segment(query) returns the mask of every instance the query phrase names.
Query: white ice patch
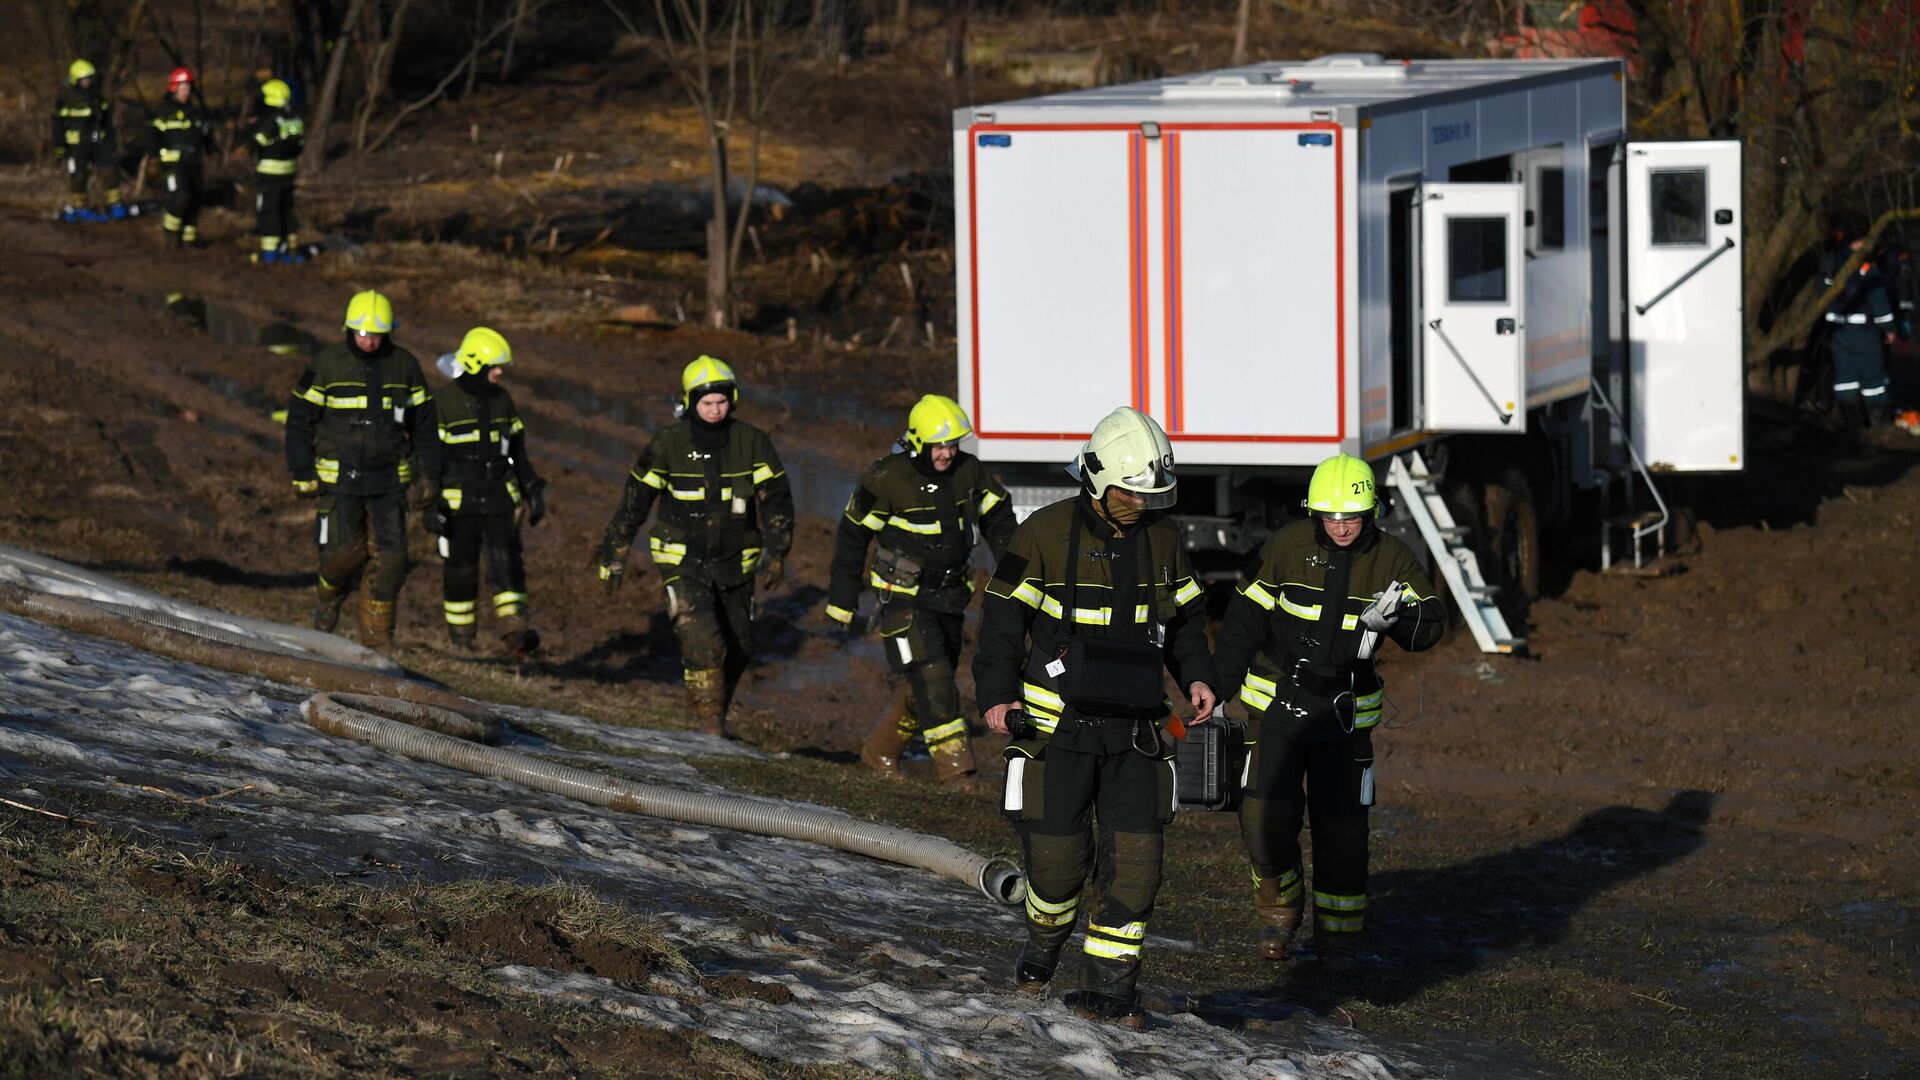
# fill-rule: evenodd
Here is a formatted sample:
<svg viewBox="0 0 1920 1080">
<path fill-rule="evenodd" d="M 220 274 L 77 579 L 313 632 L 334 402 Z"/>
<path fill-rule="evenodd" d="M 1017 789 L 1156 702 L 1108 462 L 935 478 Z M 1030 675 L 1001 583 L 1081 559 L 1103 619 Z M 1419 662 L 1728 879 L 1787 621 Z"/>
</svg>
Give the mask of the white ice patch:
<svg viewBox="0 0 1920 1080">
<path fill-rule="evenodd" d="M 479 878 L 535 884 L 573 880 L 660 920 L 664 933 L 698 959 L 703 979 L 661 974 L 641 988 L 529 968 L 502 968 L 495 975 L 505 986 L 660 1028 L 696 1030 L 782 1061 L 846 1062 L 931 1076 L 1287 1077 L 1379 1080 L 1429 1075 L 1399 1052 L 1391 1057 L 1350 1030 L 1289 1007 L 1289 1031 L 1230 1031 L 1186 1013 L 1162 1011 L 1146 1034 L 1082 1022 L 1056 1003 L 1014 992 L 1007 974 L 1022 918 L 953 880 L 820 847 L 610 811 L 385 753 L 310 728 L 298 713 L 305 691 L 165 660 L 0 613 L 0 772 L 14 797 L 58 810 L 85 794 L 111 794 L 143 830 L 237 859 L 270 860 L 285 872 L 351 876 L 382 884 Z M 719 793 L 683 760 L 690 753 L 757 753 L 697 735 L 611 727 L 537 710 L 506 709 L 508 716 L 618 753 L 562 748 L 521 730 L 510 746 L 567 764 L 698 792 Z M 791 1001 L 717 995 L 708 989 L 723 974 L 783 988 Z M 220 794 L 193 815 L 160 812 L 178 803 L 153 789 L 190 800 Z M 1156 934 L 1152 948 L 1193 948 Z"/>
</svg>

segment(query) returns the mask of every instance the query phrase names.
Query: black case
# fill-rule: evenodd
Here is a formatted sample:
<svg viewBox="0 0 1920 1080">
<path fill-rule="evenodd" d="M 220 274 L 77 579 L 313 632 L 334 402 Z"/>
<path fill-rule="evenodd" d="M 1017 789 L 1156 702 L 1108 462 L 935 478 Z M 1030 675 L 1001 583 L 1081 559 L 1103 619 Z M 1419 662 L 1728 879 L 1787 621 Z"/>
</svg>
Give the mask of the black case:
<svg viewBox="0 0 1920 1080">
<path fill-rule="evenodd" d="M 1242 741 L 1243 723 L 1218 716 L 1201 725 L 1188 727 L 1186 737 L 1175 744 L 1177 800 L 1180 808 L 1222 811 L 1236 810 L 1241 797 Z"/>
</svg>

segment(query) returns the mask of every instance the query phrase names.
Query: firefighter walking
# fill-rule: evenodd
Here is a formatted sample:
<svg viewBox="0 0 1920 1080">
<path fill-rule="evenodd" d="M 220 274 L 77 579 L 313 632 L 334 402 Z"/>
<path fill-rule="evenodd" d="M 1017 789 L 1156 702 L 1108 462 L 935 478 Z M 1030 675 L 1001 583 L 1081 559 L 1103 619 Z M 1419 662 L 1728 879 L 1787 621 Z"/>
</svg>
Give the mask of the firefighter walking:
<svg viewBox="0 0 1920 1080">
<path fill-rule="evenodd" d="M 849 629 L 856 618 L 862 573 L 878 596 L 876 619 L 890 668 L 907 683 L 899 715 L 884 716 L 862 747 L 862 762 L 888 776 L 898 777 L 897 759 L 908 738 L 921 733 L 940 783 L 967 783 L 977 769 L 955 681 L 965 612 L 975 590 L 970 562 L 977 531 L 997 559 L 1004 552 L 1016 525 L 1005 489 L 976 458 L 960 449 L 959 441 L 973 432 L 965 411 L 951 398 L 928 394 L 912 407 L 901 445 L 905 453 L 889 455 L 872 465 L 850 498 L 838 529 L 826 615 Z M 870 542 L 878 545 L 869 569 L 867 557 Z"/>
<path fill-rule="evenodd" d="M 397 597 L 407 572 L 405 491 L 415 474 L 415 457 L 425 482 L 419 501 L 426 506 L 437 494 L 432 487 L 440 472 L 434 406 L 415 356 L 391 341 L 396 324 L 390 300 L 374 290 L 352 296 L 344 320 L 345 338 L 318 351 L 294 388 L 287 418 L 286 455 L 296 495 L 316 499 L 316 537 L 319 559 L 314 626 L 331 632 L 355 577 L 371 562 L 362 592 L 361 642 L 373 649 L 391 649 Z"/>
<path fill-rule="evenodd" d="M 304 143 L 305 123 L 291 107 L 291 89 L 285 81 L 276 78 L 265 81 L 260 87 L 261 107 L 254 115 L 245 136 L 254 158 L 254 196 L 258 249 L 253 260 L 264 265 L 297 264 L 307 260 L 298 247 L 297 222 L 294 210 L 294 194 L 298 162 Z"/>
<path fill-rule="evenodd" d="M 1310 519 L 1284 526 L 1261 549 L 1230 604 L 1214 650 L 1219 671 L 1250 714 L 1243 741 L 1248 760 L 1239 822 L 1252 870 L 1260 956 L 1282 961 L 1304 916 L 1307 882 L 1298 838 L 1304 817 L 1312 823 L 1314 954 L 1330 969 L 1351 965 L 1367 914 L 1368 812 L 1374 801 L 1373 733 L 1382 715 L 1385 688 L 1372 659 L 1383 639 L 1411 652 L 1431 648 L 1443 634 L 1445 611 L 1419 561 L 1403 542 L 1378 530 L 1373 472 L 1365 462 L 1342 453 L 1321 463 L 1311 478 L 1307 501 Z"/>
<path fill-rule="evenodd" d="M 499 384 L 513 358 L 507 339 L 488 327 L 476 327 L 466 334 L 457 351 L 442 360 L 442 370 L 453 380 L 434 394 L 437 434 L 441 449 L 436 499 L 422 514 L 425 529 L 438 537 L 443 563 L 443 612 L 452 645 L 470 650 L 476 641 L 481 567 L 484 555 L 496 625 L 507 627 L 501 638 L 509 655 L 522 659 L 538 648 L 539 636 L 530 623 L 520 522 L 536 527 L 545 516 L 544 481 L 535 473 L 527 453 L 524 426 L 510 394 Z"/>
<path fill-rule="evenodd" d="M 1067 995 L 1067 1004 L 1083 1016 L 1144 1029 L 1147 1017 L 1135 1000 L 1142 948 L 1161 878 L 1163 833 L 1176 808 L 1172 741 L 1161 728 L 1169 714 L 1161 668 L 1170 671 L 1200 723 L 1212 714 L 1220 684 L 1207 648 L 1205 599 L 1188 561 L 1180 529 L 1160 512 L 1173 504 L 1176 488 L 1171 446 L 1161 426 L 1144 414 L 1123 406 L 1099 422 L 1075 461 L 1082 493 L 1038 510 L 1018 527 L 986 590 L 974 665 L 977 693 L 991 731 L 1012 734 L 1003 809 L 1021 839 L 1027 876 L 1026 937 L 1015 971 L 1016 987 L 1038 994 L 1050 983 L 1076 920 L 1087 875 L 1094 870 L 1099 895 L 1089 910 L 1083 962 L 1083 989 Z"/>
<path fill-rule="evenodd" d="M 1896 318 L 1886 282 L 1878 263 L 1869 255 L 1863 258 L 1823 316 L 1829 331 L 1829 347 L 1834 367 L 1833 388 L 1835 403 L 1843 418 L 1855 426 L 1883 426 L 1891 421 L 1885 348 L 1892 342 Z M 1856 236 L 1844 245 L 1834 244 L 1823 256 L 1823 284 L 1830 287 L 1847 260 L 1864 246 L 1864 239 Z M 1836 230 L 1837 238 L 1846 235 Z"/>
<path fill-rule="evenodd" d="M 166 97 L 149 122 L 146 141 L 148 156 L 158 161 L 163 174 L 164 196 L 162 230 L 170 247 L 178 248 L 195 244 L 204 183 L 204 159 L 212 141 L 208 123 L 201 107 L 193 99 L 194 76 L 187 67 L 177 67 L 170 73 Z"/>
<path fill-rule="evenodd" d="M 109 102 L 98 86 L 98 74 L 93 64 L 84 59 L 75 59 L 68 68 L 68 81 L 58 97 L 52 122 L 54 143 L 59 149 L 68 179 L 68 194 L 58 215 L 65 222 L 116 220 L 129 216 L 123 201 L 116 151 L 116 134 Z M 105 210 L 94 210 L 90 202 L 91 180 L 97 175 L 104 190 Z"/>
<path fill-rule="evenodd" d="M 665 499 L 649 537 L 649 554 L 662 579 L 669 618 L 681 648 L 684 678 L 700 730 L 721 735 L 729 697 L 752 654 L 754 575 L 768 588 L 780 583 L 792 541 L 794 506 L 788 478 L 768 435 L 734 417 L 740 390 L 732 368 L 712 356 L 701 356 L 683 369 L 680 419 L 662 428 L 638 456 L 600 546 L 598 573 L 610 597 L 623 580 L 631 544 L 657 498 Z"/>
</svg>

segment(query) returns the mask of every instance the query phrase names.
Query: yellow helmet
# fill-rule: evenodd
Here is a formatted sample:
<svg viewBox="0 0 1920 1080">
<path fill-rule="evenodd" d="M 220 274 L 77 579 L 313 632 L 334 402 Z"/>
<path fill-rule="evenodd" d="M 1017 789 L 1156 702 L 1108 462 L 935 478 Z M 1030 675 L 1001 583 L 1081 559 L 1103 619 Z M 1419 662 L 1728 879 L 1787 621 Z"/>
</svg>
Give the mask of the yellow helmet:
<svg viewBox="0 0 1920 1080">
<path fill-rule="evenodd" d="M 455 354 L 455 359 L 459 368 L 468 374 L 478 374 L 490 366 L 509 366 L 512 362 L 511 348 L 505 338 L 495 330 L 485 327 L 476 327 L 468 331 Z"/>
<path fill-rule="evenodd" d="M 260 90 L 262 99 L 267 106 L 274 108 L 282 108 L 288 105 L 291 99 L 291 90 L 289 85 L 283 80 L 277 78 L 268 80 L 261 85 Z"/>
<path fill-rule="evenodd" d="M 1161 426 L 1147 414 L 1123 405 L 1098 422 L 1076 461 L 1079 476 L 1097 500 L 1103 497 L 1109 488 L 1118 487 L 1143 497 L 1147 509 L 1163 509 L 1174 504 L 1177 484 L 1171 443 Z"/>
<path fill-rule="evenodd" d="M 93 77 L 97 74 L 95 66 L 85 59 L 76 59 L 69 65 L 68 74 L 70 84 L 76 85 L 84 79 Z"/>
<path fill-rule="evenodd" d="M 1325 519 L 1342 520 L 1367 517 L 1375 512 L 1378 503 L 1373 470 L 1364 460 L 1342 453 L 1326 459 L 1317 467 L 1310 480 L 1306 507 L 1312 516 Z"/>
<path fill-rule="evenodd" d="M 921 454 L 928 446 L 954 442 L 972 433 L 969 418 L 960 405 L 951 398 L 935 394 L 929 394 L 922 397 L 910 410 L 908 426 L 901 441 L 912 454 Z"/>
<path fill-rule="evenodd" d="M 709 355 L 702 355 L 683 369 L 682 383 L 685 405 L 690 411 L 699 399 L 709 393 L 725 393 L 730 402 L 738 402 L 738 385 L 733 371 L 725 362 Z"/>
<path fill-rule="evenodd" d="M 396 323 L 391 302 L 382 294 L 372 289 L 355 294 L 349 301 L 344 321 L 344 329 L 371 334 L 386 334 L 393 332 Z"/>
</svg>

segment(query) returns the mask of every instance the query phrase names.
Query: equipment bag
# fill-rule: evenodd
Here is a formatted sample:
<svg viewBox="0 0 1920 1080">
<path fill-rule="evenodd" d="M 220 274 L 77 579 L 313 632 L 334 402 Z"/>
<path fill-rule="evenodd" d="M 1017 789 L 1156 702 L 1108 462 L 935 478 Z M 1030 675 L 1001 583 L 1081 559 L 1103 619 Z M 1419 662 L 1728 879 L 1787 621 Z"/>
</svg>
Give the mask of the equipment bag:
<svg viewBox="0 0 1920 1080">
<path fill-rule="evenodd" d="M 1187 728 L 1185 737 L 1175 744 L 1176 793 L 1179 807 L 1212 811 L 1231 811 L 1237 809 L 1241 796 L 1241 774 L 1245 757 L 1243 740 L 1244 724 L 1217 714 L 1205 724 Z"/>
<path fill-rule="evenodd" d="M 1057 675 L 1061 697 L 1077 712 L 1094 716 L 1120 718 L 1159 716 L 1165 709 L 1162 650 L 1158 633 L 1152 630 L 1143 638 L 1098 635 L 1079 632 L 1074 619 L 1081 524 L 1077 506 L 1070 529 L 1062 630 L 1068 641 L 1056 663 L 1065 666 Z M 1112 629 L 1120 624 L 1121 612 L 1133 612 L 1136 582 L 1126 582 L 1116 560 L 1113 570 Z M 1143 534 L 1134 541 L 1144 547 L 1143 563 L 1150 557 L 1151 543 Z"/>
</svg>

